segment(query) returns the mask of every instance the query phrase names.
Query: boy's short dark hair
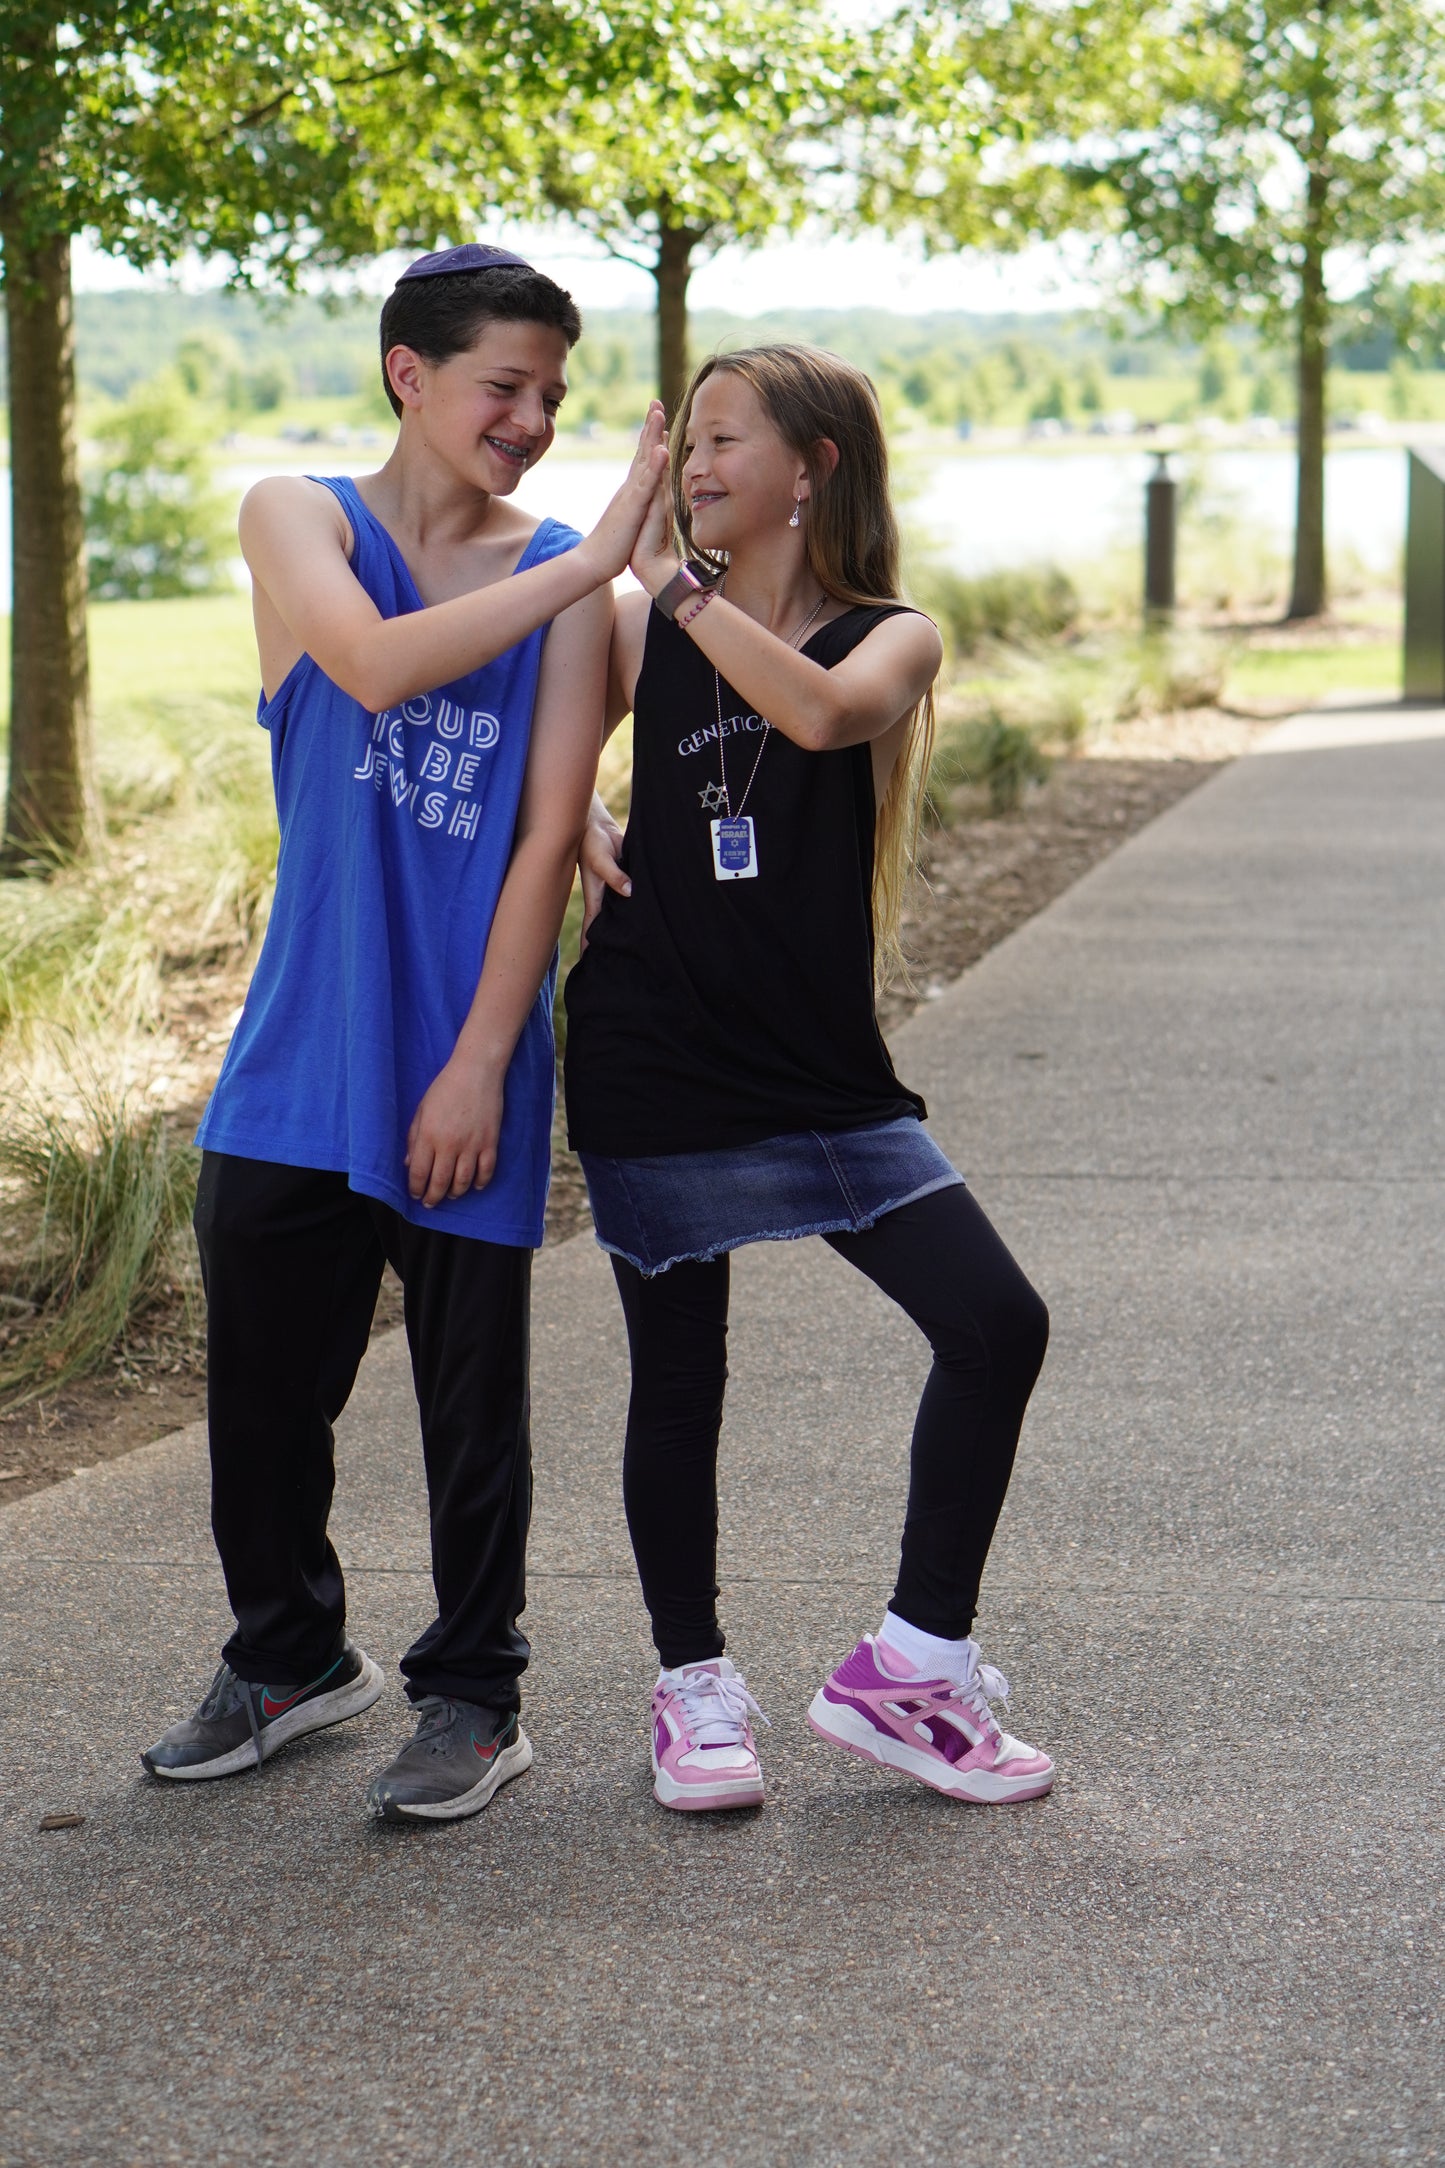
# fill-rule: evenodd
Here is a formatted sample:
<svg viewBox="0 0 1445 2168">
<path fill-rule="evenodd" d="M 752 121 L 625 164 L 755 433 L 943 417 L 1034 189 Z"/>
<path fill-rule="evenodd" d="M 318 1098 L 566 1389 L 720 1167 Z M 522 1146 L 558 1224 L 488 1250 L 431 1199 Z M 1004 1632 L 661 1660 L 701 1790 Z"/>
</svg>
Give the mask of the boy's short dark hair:
<svg viewBox="0 0 1445 2168">
<path fill-rule="evenodd" d="M 385 369 L 387 354 L 399 344 L 410 348 L 435 365 L 469 348 L 489 321 L 537 322 L 562 331 L 570 349 L 582 335 L 582 320 L 571 295 L 544 274 L 530 267 L 509 265 L 401 281 L 383 303 L 380 321 L 381 368 L 386 396 L 398 418 L 404 410 Z"/>
</svg>

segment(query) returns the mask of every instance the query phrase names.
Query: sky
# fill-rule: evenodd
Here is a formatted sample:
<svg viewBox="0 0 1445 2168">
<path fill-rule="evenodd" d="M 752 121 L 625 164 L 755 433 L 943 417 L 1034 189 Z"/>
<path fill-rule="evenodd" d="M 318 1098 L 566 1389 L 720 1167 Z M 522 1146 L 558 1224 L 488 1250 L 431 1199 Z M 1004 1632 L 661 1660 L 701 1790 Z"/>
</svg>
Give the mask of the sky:
<svg viewBox="0 0 1445 2168">
<path fill-rule="evenodd" d="M 971 252 L 928 260 L 877 237 L 855 241 L 803 236 L 750 251 L 732 247 L 699 264 L 690 283 L 690 305 L 695 309 L 715 308 L 746 317 L 785 307 L 812 309 L 855 305 L 860 301 L 906 314 L 956 310 L 976 313 L 1035 312 L 1092 306 L 1099 297 L 1077 258 L 1061 248 L 1040 246 L 1012 257 L 985 257 Z M 654 284 L 646 272 L 608 258 L 583 238 L 562 230 L 499 226 L 483 229 L 479 238 L 501 241 L 527 255 L 572 292 L 583 309 L 652 308 Z M 79 241 L 73 272 L 79 291 L 171 282 L 144 276 Z M 363 292 L 386 292 L 406 258 L 387 257 L 360 269 L 353 282 Z M 196 262 L 181 271 L 180 285 L 194 289 L 221 284 L 221 268 Z"/>
</svg>

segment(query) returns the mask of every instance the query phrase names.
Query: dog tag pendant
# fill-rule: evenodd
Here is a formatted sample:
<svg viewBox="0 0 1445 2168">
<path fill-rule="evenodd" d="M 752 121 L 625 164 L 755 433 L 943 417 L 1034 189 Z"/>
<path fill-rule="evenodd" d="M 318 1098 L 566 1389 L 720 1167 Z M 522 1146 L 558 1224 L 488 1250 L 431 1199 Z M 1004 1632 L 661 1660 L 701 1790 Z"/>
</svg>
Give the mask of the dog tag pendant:
<svg viewBox="0 0 1445 2168">
<path fill-rule="evenodd" d="M 717 819 L 710 822 L 716 879 L 720 881 L 753 878 L 758 876 L 753 819 L 750 815 L 736 818 Z"/>
</svg>

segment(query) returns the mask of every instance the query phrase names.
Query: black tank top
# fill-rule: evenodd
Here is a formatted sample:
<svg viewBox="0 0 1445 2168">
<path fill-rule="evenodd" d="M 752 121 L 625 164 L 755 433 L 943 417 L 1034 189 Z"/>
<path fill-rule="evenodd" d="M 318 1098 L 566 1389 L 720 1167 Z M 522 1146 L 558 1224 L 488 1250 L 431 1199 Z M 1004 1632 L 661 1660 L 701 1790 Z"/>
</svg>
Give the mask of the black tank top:
<svg viewBox="0 0 1445 2168">
<path fill-rule="evenodd" d="M 574 1148 L 617 1158 L 728 1148 L 802 1130 L 836 1131 L 927 1111 L 897 1079 L 875 1018 L 871 903 L 875 805 L 870 745 L 811 754 L 772 729 L 723 680 L 720 707 L 713 667 L 685 633 L 653 609 L 635 698 L 633 788 L 622 862 L 634 884 L 629 898 L 607 891 L 583 956 L 567 979 L 565 1081 L 569 1136 Z M 720 881 L 715 874 L 711 829 L 723 756 L 732 809 L 753 817 L 758 877 Z M 901 604 L 853 608 L 818 630 L 801 651 L 826 668 L 834 667 Z"/>
</svg>

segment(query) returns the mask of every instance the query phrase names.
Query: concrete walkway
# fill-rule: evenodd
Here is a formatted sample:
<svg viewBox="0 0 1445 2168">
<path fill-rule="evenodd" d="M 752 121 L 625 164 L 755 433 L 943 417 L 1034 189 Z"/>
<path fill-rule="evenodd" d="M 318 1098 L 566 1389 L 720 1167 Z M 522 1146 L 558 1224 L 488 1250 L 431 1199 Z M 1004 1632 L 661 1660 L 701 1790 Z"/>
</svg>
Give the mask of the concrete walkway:
<svg viewBox="0 0 1445 2168">
<path fill-rule="evenodd" d="M 1013 937 L 897 1036 L 899 1068 L 928 1094 L 937 1131 L 1052 1305 L 1055 1337 L 987 1580 L 980 1638 L 1015 1683 L 1012 1727 L 1057 1754 L 1060 1785 L 1037 1807 L 962 1809 L 823 1748 L 802 1723 L 816 1681 L 880 1611 L 891 1582 L 921 1344 L 821 1243 L 752 1251 L 739 1262 L 722 1533 L 730 1643 L 771 1717 L 764 1812 L 688 1823 L 651 1805 L 644 1747 L 651 1660 L 615 1486 L 626 1376 L 609 1275 L 587 1239 L 542 1257 L 536 1282 L 537 1502 L 527 1717 L 537 1766 L 476 1822 L 445 1832 L 385 1832 L 362 1817 L 361 1786 L 406 1730 L 398 1687 L 364 1720 L 290 1750 L 261 1776 L 178 1793 L 142 1781 L 134 1752 L 199 1693 L 226 1622 L 206 1527 L 202 1437 L 193 1430 L 0 1512 L 4 1770 L 0 1875 L 0 2159 L 48 2168 L 74 2163 L 752 2164 L 1372 2164 L 1445 2159 L 1445 2067 L 1439 2032 L 1442 1309 L 1445 1275 L 1445 713 L 1387 710 L 1301 719 L 1170 812 Z M 422 1498 L 404 1350 L 393 1337 L 370 1357 L 343 1436 L 337 1524 L 359 1638 L 391 1662 L 427 1607 Z M 74 1808 L 84 1827 L 40 1835 L 42 1812 Z"/>
</svg>

